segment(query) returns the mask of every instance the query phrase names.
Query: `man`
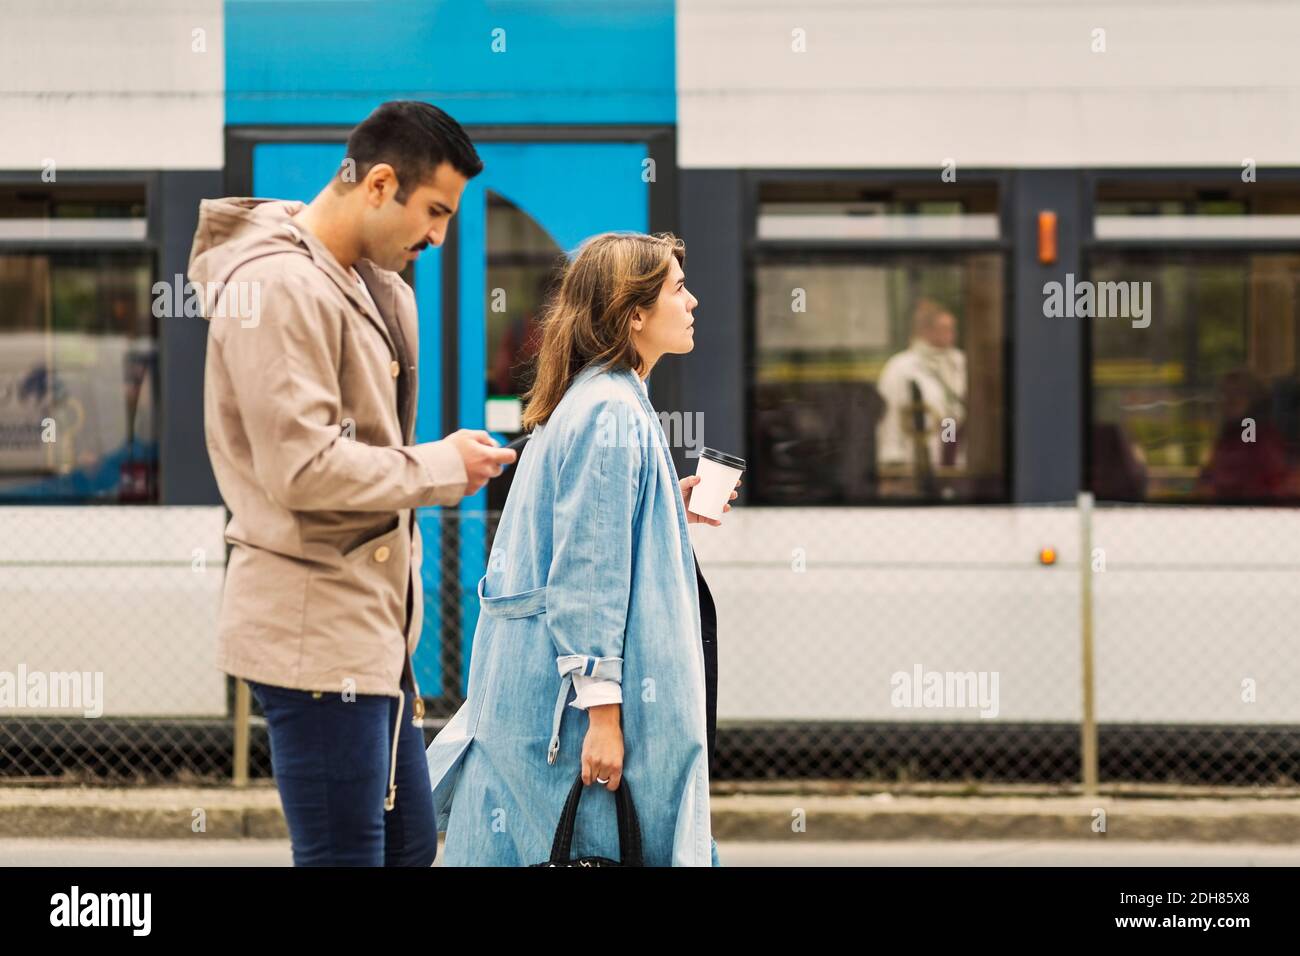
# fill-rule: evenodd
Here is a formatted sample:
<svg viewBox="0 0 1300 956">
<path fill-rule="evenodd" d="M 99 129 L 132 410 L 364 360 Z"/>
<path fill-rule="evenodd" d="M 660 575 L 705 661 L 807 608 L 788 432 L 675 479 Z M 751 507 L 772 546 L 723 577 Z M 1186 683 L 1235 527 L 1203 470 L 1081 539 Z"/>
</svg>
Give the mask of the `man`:
<svg viewBox="0 0 1300 956">
<path fill-rule="evenodd" d="M 965 354 L 956 347 L 957 323 L 949 309 L 924 297 L 917 302 L 912 317 L 912 341 L 907 349 L 892 356 L 884 365 L 876 387 L 885 404 L 885 412 L 877 427 L 877 462 L 884 478 L 906 475 L 923 485 L 937 467 L 959 468 L 965 465 L 965 450 L 960 441 L 966 417 L 967 380 Z"/>
<path fill-rule="evenodd" d="M 483 432 L 459 431 L 442 441 L 414 445 L 418 331 L 414 296 L 396 273 L 427 247 L 441 245 L 466 183 L 483 165 L 460 125 L 425 102 L 384 103 L 351 133 L 341 170 L 310 204 L 240 199 L 203 201 L 188 274 L 203 288 L 210 323 L 205 378 L 205 437 L 218 484 L 232 516 L 225 535 L 232 546 L 219 625 L 219 667 L 250 682 L 268 720 L 274 770 L 298 865 L 430 865 L 436 853 L 436 831 L 421 728 L 423 708 L 410 660 L 422 629 L 421 540 L 413 508 L 457 504 L 516 459 Z"/>
</svg>

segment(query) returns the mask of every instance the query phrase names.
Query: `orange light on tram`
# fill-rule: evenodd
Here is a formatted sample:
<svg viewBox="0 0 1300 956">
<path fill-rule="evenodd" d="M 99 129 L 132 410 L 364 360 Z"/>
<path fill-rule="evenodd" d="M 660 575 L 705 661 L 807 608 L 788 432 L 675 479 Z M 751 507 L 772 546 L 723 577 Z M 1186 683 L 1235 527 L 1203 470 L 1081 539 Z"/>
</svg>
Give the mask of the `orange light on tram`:
<svg viewBox="0 0 1300 956">
<path fill-rule="evenodd" d="M 1038 213 L 1038 259 L 1041 264 L 1050 264 L 1055 262 L 1057 258 L 1057 214 L 1053 211 L 1043 210 Z"/>
</svg>

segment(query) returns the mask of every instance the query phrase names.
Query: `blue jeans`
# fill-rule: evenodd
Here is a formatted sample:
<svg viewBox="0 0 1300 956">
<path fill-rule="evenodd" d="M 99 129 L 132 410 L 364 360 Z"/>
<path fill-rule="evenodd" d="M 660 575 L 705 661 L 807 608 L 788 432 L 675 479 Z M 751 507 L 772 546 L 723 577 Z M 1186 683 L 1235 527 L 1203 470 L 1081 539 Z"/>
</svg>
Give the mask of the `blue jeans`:
<svg viewBox="0 0 1300 956">
<path fill-rule="evenodd" d="M 422 729 L 413 725 L 413 693 L 405 692 L 397 751 L 394 809 L 384 811 L 398 698 L 360 694 L 348 702 L 337 692 L 315 693 L 249 682 L 268 722 L 274 774 L 290 833 L 294 866 L 431 866 L 437 853 L 437 832 Z"/>
<path fill-rule="evenodd" d="M 720 861 L 716 840 L 711 838 L 711 865 L 714 867 L 719 867 L 722 865 Z"/>
</svg>

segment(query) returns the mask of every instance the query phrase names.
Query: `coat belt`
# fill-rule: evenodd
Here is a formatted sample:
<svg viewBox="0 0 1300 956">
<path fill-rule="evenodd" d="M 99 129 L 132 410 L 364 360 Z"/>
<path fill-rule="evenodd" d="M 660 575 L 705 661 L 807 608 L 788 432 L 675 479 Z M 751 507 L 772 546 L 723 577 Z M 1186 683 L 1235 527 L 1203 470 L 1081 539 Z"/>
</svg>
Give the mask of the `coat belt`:
<svg viewBox="0 0 1300 956">
<path fill-rule="evenodd" d="M 485 595 L 484 591 L 486 579 L 485 574 L 478 582 L 477 589 L 481 610 L 492 617 L 511 619 L 531 616 L 546 611 L 546 586 L 514 594 L 491 597 Z"/>
<path fill-rule="evenodd" d="M 582 655 L 560 655 L 556 660 L 558 670 L 562 679 L 553 714 L 552 735 L 548 749 L 547 758 L 548 764 L 554 764 L 560 748 L 560 740 L 559 736 L 562 718 L 569 691 L 572 685 L 572 678 L 575 673 L 615 681 L 621 684 L 623 659 L 618 657 L 599 658 Z"/>
</svg>

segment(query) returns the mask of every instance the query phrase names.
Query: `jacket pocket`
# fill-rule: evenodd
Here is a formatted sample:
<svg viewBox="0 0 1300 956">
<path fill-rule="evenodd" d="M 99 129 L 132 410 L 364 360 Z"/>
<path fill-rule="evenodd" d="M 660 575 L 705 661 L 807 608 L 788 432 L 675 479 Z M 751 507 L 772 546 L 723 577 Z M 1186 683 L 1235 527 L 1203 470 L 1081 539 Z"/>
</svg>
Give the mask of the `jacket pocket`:
<svg viewBox="0 0 1300 956">
<path fill-rule="evenodd" d="M 352 560 L 372 545 L 376 544 L 383 538 L 388 537 L 400 529 L 400 516 L 395 514 L 381 525 L 369 529 L 348 541 L 342 553 L 345 560 Z"/>
</svg>

